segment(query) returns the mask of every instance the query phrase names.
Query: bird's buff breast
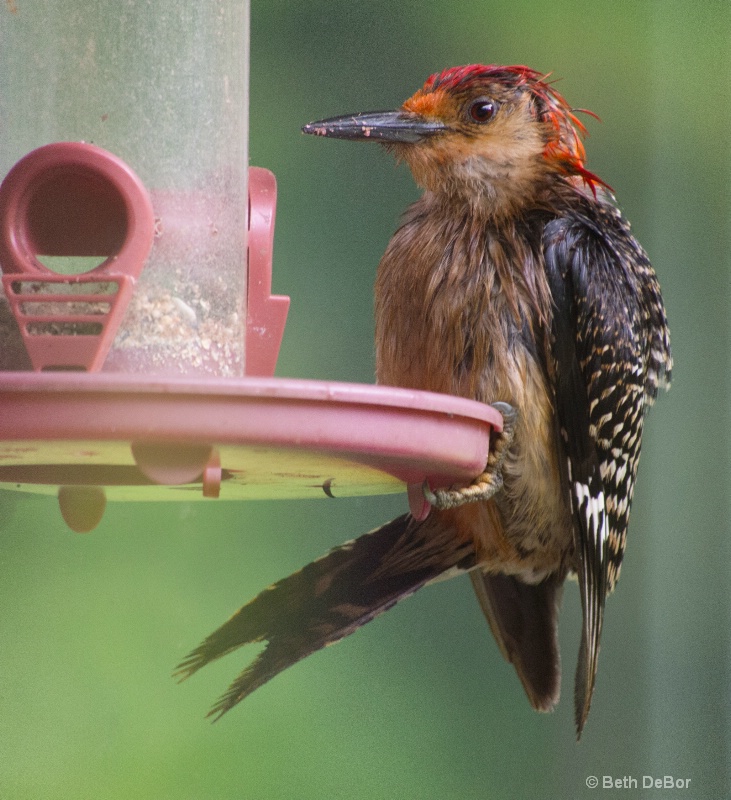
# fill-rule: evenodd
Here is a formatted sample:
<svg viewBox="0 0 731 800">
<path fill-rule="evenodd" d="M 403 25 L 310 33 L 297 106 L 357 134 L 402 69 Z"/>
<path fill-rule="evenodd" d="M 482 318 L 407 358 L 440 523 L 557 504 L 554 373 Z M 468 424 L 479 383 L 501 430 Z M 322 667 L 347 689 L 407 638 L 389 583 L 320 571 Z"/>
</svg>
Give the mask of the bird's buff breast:
<svg viewBox="0 0 731 800">
<path fill-rule="evenodd" d="M 562 488 L 555 447 L 556 426 L 552 399 L 542 367 L 524 341 L 522 329 L 508 303 L 485 249 L 468 242 L 457 243 L 453 234 L 430 239 L 405 226 L 397 232 L 381 262 L 376 283 L 376 340 L 377 382 L 384 384 L 447 393 L 487 402 L 504 401 L 514 406 L 519 412 L 514 441 L 503 468 L 504 488 L 494 500 L 446 512 L 457 524 L 460 531 L 474 540 L 483 568 L 539 580 L 547 573 L 564 567 L 573 547 L 567 498 Z M 476 265 L 469 257 L 470 253 L 482 256 Z"/>
</svg>

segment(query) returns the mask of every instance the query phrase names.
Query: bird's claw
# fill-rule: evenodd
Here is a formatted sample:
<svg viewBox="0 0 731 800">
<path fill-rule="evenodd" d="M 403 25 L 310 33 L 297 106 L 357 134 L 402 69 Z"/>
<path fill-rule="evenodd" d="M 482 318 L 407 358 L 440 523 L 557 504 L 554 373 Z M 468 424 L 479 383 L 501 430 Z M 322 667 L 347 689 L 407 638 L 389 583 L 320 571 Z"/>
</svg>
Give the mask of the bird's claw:
<svg viewBox="0 0 731 800">
<path fill-rule="evenodd" d="M 455 489 L 440 489 L 432 490 L 425 479 L 423 486 L 423 491 L 425 498 L 430 505 L 438 510 L 443 510 L 457 507 L 468 503 L 489 500 L 503 487 L 502 473 L 494 473 L 484 472 L 468 485 Z"/>
<path fill-rule="evenodd" d="M 485 470 L 468 485 L 464 487 L 432 490 L 425 479 L 423 486 L 424 497 L 431 506 L 439 510 L 454 508 L 472 502 L 489 500 L 503 487 L 502 465 L 513 439 L 518 414 L 514 407 L 504 402 L 495 402 L 491 406 L 501 413 L 503 420 L 503 430 L 495 434 L 488 456 Z"/>
</svg>

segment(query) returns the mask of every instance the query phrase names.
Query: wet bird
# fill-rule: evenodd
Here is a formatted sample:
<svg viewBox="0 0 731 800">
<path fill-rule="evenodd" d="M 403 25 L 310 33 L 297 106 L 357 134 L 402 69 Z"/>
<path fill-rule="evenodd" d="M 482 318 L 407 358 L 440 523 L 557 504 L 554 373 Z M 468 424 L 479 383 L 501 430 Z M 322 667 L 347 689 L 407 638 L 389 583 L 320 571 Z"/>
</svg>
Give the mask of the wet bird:
<svg viewBox="0 0 731 800">
<path fill-rule="evenodd" d="M 267 642 L 266 647 L 222 697 L 210 713 L 218 717 L 279 672 L 323 646 L 338 641 L 429 582 L 466 571 L 504 658 L 513 664 L 534 709 L 547 712 L 558 702 L 560 681 L 557 617 L 564 580 L 577 575 L 584 618 L 575 684 L 575 717 L 579 736 L 586 720 L 594 688 L 606 595 L 615 587 L 623 557 L 645 413 L 662 386 L 668 386 L 672 364 L 666 316 L 655 272 L 616 205 L 608 185 L 585 167 L 584 125 L 546 76 L 524 66 L 470 65 L 436 73 L 396 111 L 346 115 L 305 125 L 304 132 L 325 137 L 378 142 L 407 165 L 424 194 L 406 212 L 379 265 L 375 288 L 377 382 L 447 393 L 495 404 L 505 419 L 484 472 L 472 485 L 424 490 L 432 511 L 421 521 L 407 514 L 335 550 L 265 590 L 204 641 L 178 668 L 182 678 L 248 642 Z"/>
</svg>

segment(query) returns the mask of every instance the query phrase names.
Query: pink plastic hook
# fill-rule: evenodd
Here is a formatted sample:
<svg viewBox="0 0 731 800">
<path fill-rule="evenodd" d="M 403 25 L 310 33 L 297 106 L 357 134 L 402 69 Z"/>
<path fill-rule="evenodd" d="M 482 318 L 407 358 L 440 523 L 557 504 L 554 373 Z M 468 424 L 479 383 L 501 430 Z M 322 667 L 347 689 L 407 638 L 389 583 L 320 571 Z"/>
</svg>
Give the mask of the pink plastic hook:
<svg viewBox="0 0 731 800">
<path fill-rule="evenodd" d="M 277 188 L 275 176 L 269 170 L 250 166 L 248 176 L 249 205 L 247 311 L 246 350 L 246 374 L 252 376 L 273 376 L 286 323 L 290 301 L 289 297 L 271 294 L 274 227 L 276 210 Z"/>
</svg>

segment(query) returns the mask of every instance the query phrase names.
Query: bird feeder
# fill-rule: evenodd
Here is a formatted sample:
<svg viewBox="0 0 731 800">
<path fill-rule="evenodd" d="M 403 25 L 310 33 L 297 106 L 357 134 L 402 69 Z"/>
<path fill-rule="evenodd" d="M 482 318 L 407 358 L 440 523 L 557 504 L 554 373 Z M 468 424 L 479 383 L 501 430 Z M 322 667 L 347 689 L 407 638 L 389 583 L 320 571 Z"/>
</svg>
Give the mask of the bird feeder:
<svg viewBox="0 0 731 800">
<path fill-rule="evenodd" d="M 485 467 L 492 428 L 500 429 L 503 420 L 492 407 L 460 398 L 395 388 L 273 377 L 290 298 L 270 294 L 277 182 L 270 171 L 248 167 L 248 2 L 124 4 L 109 2 L 73 8 L 41 0 L 3 18 L 4 45 L 0 61 L 0 116 L 4 123 L 0 154 L 0 258 L 0 489 L 56 495 L 66 523 L 76 531 L 89 531 L 100 521 L 107 501 L 170 501 L 337 497 L 406 491 L 414 515 L 429 513 L 420 487 L 426 479 L 433 488 L 471 479 Z M 34 69 L 26 69 L 31 49 Z"/>
</svg>

